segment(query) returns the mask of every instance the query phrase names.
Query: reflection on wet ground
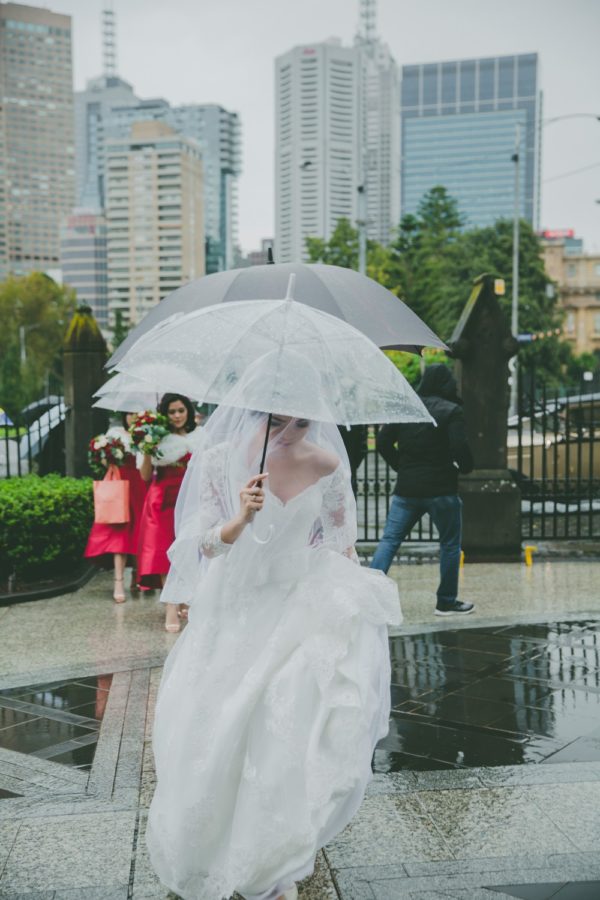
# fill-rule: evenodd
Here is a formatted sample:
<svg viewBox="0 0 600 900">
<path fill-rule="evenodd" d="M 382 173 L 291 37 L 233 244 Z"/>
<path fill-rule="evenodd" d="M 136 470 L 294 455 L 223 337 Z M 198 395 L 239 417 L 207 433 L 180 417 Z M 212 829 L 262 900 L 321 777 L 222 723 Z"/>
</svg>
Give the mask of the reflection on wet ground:
<svg viewBox="0 0 600 900">
<path fill-rule="evenodd" d="M 95 752 L 100 725 L 104 712 L 113 675 L 104 675 L 47 684 L 13 688 L 9 690 L 0 691 L 0 747 L 86 770 L 91 768 Z"/>
<path fill-rule="evenodd" d="M 392 711 L 389 734 L 379 745 L 375 754 L 375 772 L 384 772 L 540 763 L 600 761 L 600 621 L 581 620 L 558 623 L 475 628 L 395 637 L 390 640 L 392 668 Z"/>
</svg>

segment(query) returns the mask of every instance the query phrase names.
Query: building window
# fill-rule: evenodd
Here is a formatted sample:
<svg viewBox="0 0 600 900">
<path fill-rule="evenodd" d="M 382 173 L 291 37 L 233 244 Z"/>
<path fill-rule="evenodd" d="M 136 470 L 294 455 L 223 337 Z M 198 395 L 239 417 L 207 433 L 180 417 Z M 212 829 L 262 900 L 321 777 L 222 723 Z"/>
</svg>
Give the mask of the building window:
<svg viewBox="0 0 600 900">
<path fill-rule="evenodd" d="M 600 313 L 595 313 L 594 316 L 594 334 L 599 336 L 600 332 Z"/>
<path fill-rule="evenodd" d="M 576 264 L 572 263 L 571 263 L 567 265 L 567 278 L 573 278 L 576 276 L 577 272 L 577 268 Z"/>
<path fill-rule="evenodd" d="M 568 312 L 566 319 L 566 328 L 567 334 L 571 335 L 575 333 L 575 312 Z"/>
<path fill-rule="evenodd" d="M 595 274 L 600 276 L 600 263 L 596 263 L 598 264 L 595 264 Z"/>
</svg>

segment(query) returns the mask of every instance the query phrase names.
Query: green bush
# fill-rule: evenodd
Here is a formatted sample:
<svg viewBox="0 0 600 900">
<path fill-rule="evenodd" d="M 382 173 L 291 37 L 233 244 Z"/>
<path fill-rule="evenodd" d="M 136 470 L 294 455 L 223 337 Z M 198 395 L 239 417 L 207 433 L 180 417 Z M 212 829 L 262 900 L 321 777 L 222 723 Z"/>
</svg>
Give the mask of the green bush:
<svg viewBox="0 0 600 900">
<path fill-rule="evenodd" d="M 79 479 L 50 475 L 43 477 L 32 475 L 20 478 L 7 479 L 0 482 L 0 578 L 3 582 L 11 573 L 29 581 L 41 576 L 54 575 L 68 571 L 80 562 L 93 519 L 93 504 L 92 481 L 88 478 Z"/>
</svg>

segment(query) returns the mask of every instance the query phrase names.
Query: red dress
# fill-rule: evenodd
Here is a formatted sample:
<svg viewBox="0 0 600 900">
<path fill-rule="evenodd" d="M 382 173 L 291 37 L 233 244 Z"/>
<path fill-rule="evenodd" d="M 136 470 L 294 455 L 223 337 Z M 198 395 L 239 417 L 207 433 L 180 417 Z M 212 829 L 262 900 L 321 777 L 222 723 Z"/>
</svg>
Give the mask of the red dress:
<svg viewBox="0 0 600 900">
<path fill-rule="evenodd" d="M 176 464 L 158 466 L 155 471 L 147 493 L 142 513 L 137 556 L 138 583 L 143 589 L 160 588 L 162 584 L 160 576 L 168 573 L 170 566 L 167 552 L 175 537 L 174 526 L 174 511 L 178 494 L 191 455 L 188 451 Z"/>
<path fill-rule="evenodd" d="M 130 522 L 118 525 L 94 523 L 92 527 L 84 553 L 84 557 L 98 557 L 114 553 L 133 555 L 137 553 L 141 515 L 147 490 L 147 486 L 141 477 L 136 465 L 135 455 L 128 454 L 124 463 L 119 469 L 121 477 L 129 482 L 129 496 Z"/>
</svg>

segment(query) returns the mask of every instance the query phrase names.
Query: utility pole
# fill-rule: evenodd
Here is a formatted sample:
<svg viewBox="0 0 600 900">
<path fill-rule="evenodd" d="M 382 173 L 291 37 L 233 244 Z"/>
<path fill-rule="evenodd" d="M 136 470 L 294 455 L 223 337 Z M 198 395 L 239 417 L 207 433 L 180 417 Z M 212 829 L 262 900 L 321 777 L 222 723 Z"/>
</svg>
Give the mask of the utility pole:
<svg viewBox="0 0 600 900">
<path fill-rule="evenodd" d="M 358 216 L 357 220 L 358 236 L 358 249 L 359 253 L 358 264 L 358 270 L 360 274 L 366 275 L 367 267 L 367 210 L 366 173 L 363 166 L 363 174 L 362 183 L 358 185 Z"/>
<path fill-rule="evenodd" d="M 519 300 L 519 254 L 520 232 L 520 163 L 521 127 L 517 123 L 515 137 L 515 151 L 511 158 L 515 168 L 514 189 L 513 238 L 512 279 L 512 294 L 511 331 L 514 338 L 518 340 L 519 320 L 518 304 Z M 517 392 L 518 370 L 517 354 L 511 358 L 510 367 L 511 371 L 510 416 L 516 415 L 518 411 L 518 396 Z"/>
</svg>

